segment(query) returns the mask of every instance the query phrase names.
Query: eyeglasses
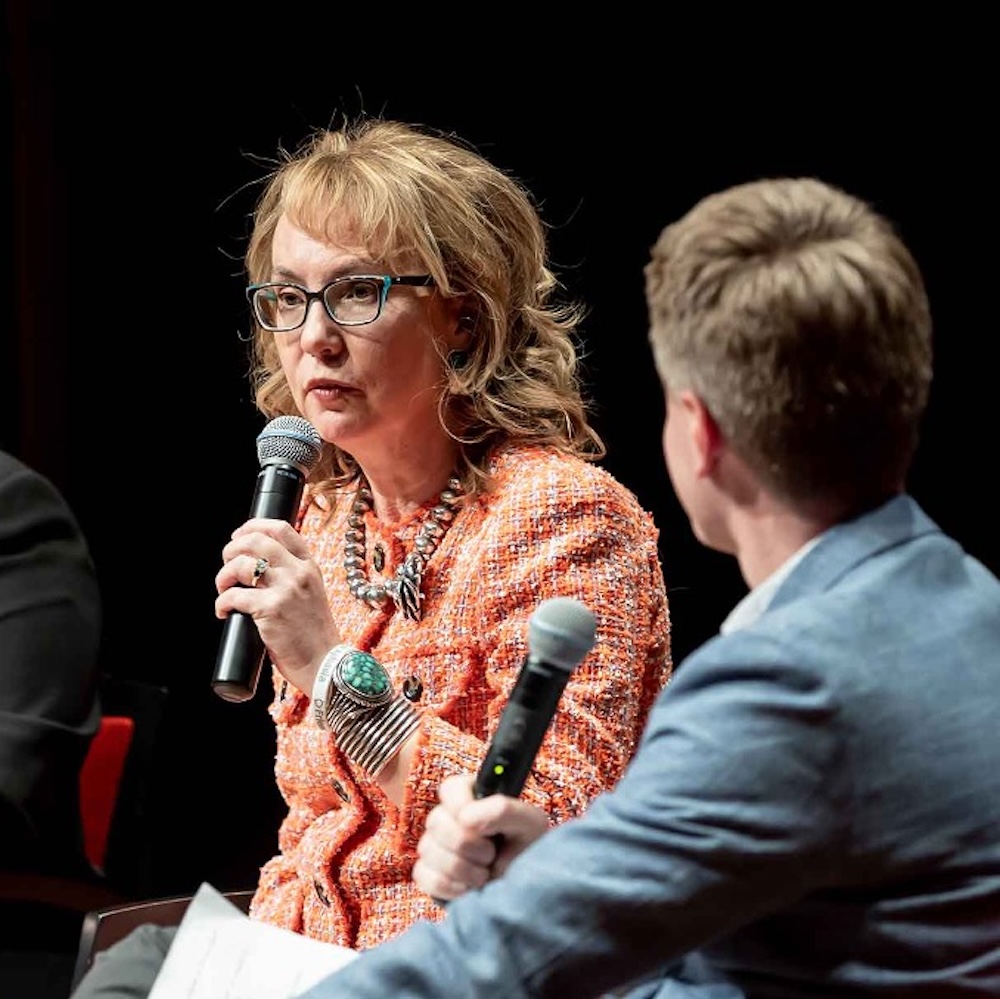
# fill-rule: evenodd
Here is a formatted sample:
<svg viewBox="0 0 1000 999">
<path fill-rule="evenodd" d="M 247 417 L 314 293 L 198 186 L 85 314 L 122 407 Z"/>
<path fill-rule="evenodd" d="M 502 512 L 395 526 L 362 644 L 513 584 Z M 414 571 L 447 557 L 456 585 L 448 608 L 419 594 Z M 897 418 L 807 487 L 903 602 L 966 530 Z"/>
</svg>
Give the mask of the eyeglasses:
<svg viewBox="0 0 1000 999">
<path fill-rule="evenodd" d="M 390 290 L 394 285 L 421 286 L 433 286 L 435 280 L 429 275 L 392 276 L 386 275 L 348 275 L 334 279 L 318 291 L 311 291 L 299 285 L 290 283 L 270 282 L 252 285 L 247 288 L 246 293 L 257 321 L 263 329 L 272 332 L 289 332 L 303 326 L 309 308 L 313 301 L 320 300 L 331 320 L 342 326 L 359 326 L 374 322 L 380 315 Z"/>
</svg>

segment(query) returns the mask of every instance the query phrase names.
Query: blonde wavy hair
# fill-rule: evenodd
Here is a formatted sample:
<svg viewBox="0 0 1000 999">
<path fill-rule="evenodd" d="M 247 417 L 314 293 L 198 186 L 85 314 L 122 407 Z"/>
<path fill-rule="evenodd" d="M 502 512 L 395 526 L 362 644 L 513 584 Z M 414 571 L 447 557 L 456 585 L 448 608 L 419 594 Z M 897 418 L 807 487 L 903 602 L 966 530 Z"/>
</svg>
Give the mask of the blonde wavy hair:
<svg viewBox="0 0 1000 999">
<path fill-rule="evenodd" d="M 255 209 L 244 265 L 251 284 L 270 280 L 272 239 L 282 214 L 315 239 L 329 242 L 347 227 L 372 258 L 391 270 L 399 261 L 418 259 L 442 296 L 463 298 L 463 315 L 472 335 L 466 363 L 457 369 L 442 359 L 444 381 L 439 406 L 441 425 L 460 445 L 461 466 L 456 470 L 467 493 L 478 493 L 489 486 L 488 462 L 491 449 L 506 443 L 532 443 L 597 461 L 606 454 L 602 439 L 590 425 L 580 379 L 576 336 L 585 311 L 577 303 L 556 301 L 562 286 L 548 265 L 547 231 L 528 191 L 458 138 L 413 125 L 376 118 L 359 118 L 338 129 L 317 129 L 293 152 L 281 148 Z M 256 326 L 252 336 L 250 376 L 257 407 L 266 417 L 298 413 L 280 365 L 274 335 Z M 329 443 L 311 481 L 318 491 L 337 490 L 360 474 L 351 455 Z"/>
<path fill-rule="evenodd" d="M 814 178 L 780 178 L 749 182 L 705 198 L 677 222 L 662 230 L 645 271 L 651 345 L 661 379 L 668 392 L 689 388 L 702 399 L 733 448 L 776 493 L 798 502 L 835 506 L 844 514 L 869 508 L 901 490 L 916 448 L 932 377 L 932 326 L 928 299 L 918 265 L 889 222 L 861 200 Z"/>
</svg>

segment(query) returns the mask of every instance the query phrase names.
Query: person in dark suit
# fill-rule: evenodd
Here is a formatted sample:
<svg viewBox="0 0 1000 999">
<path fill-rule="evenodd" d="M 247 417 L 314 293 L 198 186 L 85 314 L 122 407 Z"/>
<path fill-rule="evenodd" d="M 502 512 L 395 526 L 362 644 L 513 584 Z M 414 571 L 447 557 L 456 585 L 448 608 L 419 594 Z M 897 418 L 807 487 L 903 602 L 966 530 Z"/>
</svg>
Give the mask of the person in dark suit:
<svg viewBox="0 0 1000 999">
<path fill-rule="evenodd" d="M 932 380 L 932 319 L 919 267 L 886 218 L 852 195 L 813 178 L 756 180 L 707 197 L 660 235 L 645 271 L 652 352 L 665 394 L 664 455 L 675 491 L 702 543 L 736 558 L 750 590 L 713 638 L 685 659 L 655 704 L 636 755 L 615 788 L 599 796 L 583 815 L 546 831 L 529 803 L 499 796 L 473 800 L 470 775 L 447 777 L 420 843 L 414 880 L 430 895 L 450 900 L 444 921 L 423 923 L 365 953 L 306 992 L 303 999 L 586 997 L 597 996 L 787 999 L 875 996 L 920 999 L 1000 995 L 1000 744 L 995 717 L 1000 697 L 1000 581 L 921 510 L 905 486 Z"/>
<path fill-rule="evenodd" d="M 85 854 L 79 802 L 79 778 L 85 756 L 100 719 L 98 686 L 102 607 L 99 585 L 89 549 L 75 516 L 52 482 L 7 452 L 0 452 L 0 873 L 29 871 L 63 877 L 94 877 Z"/>
</svg>

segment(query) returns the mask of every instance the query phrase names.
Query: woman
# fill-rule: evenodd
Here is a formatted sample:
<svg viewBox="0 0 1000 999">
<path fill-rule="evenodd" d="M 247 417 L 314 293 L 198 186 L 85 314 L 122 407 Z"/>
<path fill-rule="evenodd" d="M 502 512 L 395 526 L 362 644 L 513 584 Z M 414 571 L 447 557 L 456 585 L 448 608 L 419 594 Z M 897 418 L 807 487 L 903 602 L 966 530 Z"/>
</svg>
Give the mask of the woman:
<svg viewBox="0 0 1000 999">
<path fill-rule="evenodd" d="M 543 806 L 553 823 L 582 812 L 597 793 L 615 784 L 634 749 L 650 704 L 670 672 L 667 602 L 653 523 L 629 492 L 594 463 L 604 449 L 587 421 L 577 376 L 574 337 L 580 311 L 552 301 L 558 285 L 547 263 L 544 227 L 527 193 L 504 173 L 458 142 L 399 123 L 370 119 L 317 135 L 275 169 L 257 206 L 246 261 L 255 329 L 253 379 L 263 415 L 301 414 L 325 441 L 321 465 L 311 473 L 298 532 L 281 521 L 251 520 L 233 533 L 218 578 L 217 617 L 239 610 L 254 617 L 274 665 L 277 780 L 289 809 L 280 831 L 280 854 L 263 867 L 251 912 L 254 917 L 349 947 L 367 948 L 440 910 L 409 881 L 418 838 L 446 774 L 477 769 L 526 654 L 526 622 L 541 600 L 561 595 L 580 599 L 597 617 L 597 642 L 571 678 L 522 796 Z M 339 665 L 327 653 L 346 644 L 373 655 L 391 682 L 394 699 L 379 710 L 396 723 L 377 773 L 346 757 L 309 702 L 337 692 L 315 680 L 325 659 L 328 673 Z M 262 558 L 268 567 L 252 587 L 254 572 Z"/>
<path fill-rule="evenodd" d="M 586 419 L 573 343 L 580 311 L 553 301 L 559 284 L 547 265 L 545 229 L 528 195 L 517 183 L 460 142 L 400 123 L 366 119 L 313 135 L 295 154 L 284 154 L 258 202 L 246 258 L 253 321 L 253 379 L 262 415 L 304 417 L 322 437 L 323 456 L 310 474 L 297 524 L 257 517 L 240 526 L 224 549 L 215 610 L 220 619 L 235 611 L 254 617 L 273 666 L 276 778 L 289 810 L 278 833 L 280 853 L 263 866 L 251 909 L 254 918 L 346 947 L 368 949 L 423 918 L 440 919 L 444 911 L 410 881 L 418 841 L 444 776 L 477 770 L 526 656 L 527 621 L 542 600 L 575 597 L 596 616 L 596 642 L 569 679 L 522 793 L 555 823 L 582 812 L 595 795 L 615 784 L 634 750 L 650 705 L 670 674 L 668 609 L 654 523 L 630 492 L 596 464 L 604 448 Z M 102 955 L 76 995 L 105 995 L 115 948 Z"/>
</svg>

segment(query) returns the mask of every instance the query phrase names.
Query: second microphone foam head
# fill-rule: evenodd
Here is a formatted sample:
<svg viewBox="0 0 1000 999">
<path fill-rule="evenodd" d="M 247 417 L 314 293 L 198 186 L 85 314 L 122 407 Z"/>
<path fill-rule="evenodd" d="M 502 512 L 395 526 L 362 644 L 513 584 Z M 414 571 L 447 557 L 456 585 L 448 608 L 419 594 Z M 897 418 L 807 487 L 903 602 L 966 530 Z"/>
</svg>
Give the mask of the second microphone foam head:
<svg viewBox="0 0 1000 999">
<path fill-rule="evenodd" d="M 592 648 L 596 640 L 596 620 L 594 614 L 578 600 L 568 597 L 555 597 L 543 601 L 532 614 L 528 623 L 528 637 L 529 655 L 533 658 L 554 664 L 568 671 L 572 670 Z"/>
</svg>

